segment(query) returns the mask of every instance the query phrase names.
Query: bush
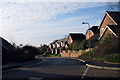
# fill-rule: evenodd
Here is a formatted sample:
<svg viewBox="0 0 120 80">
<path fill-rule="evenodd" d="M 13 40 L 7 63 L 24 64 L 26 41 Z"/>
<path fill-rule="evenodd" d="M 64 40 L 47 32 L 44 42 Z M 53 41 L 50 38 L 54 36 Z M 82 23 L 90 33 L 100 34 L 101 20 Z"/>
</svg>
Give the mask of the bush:
<svg viewBox="0 0 120 80">
<path fill-rule="evenodd" d="M 40 53 L 39 49 L 36 49 L 38 48 L 31 46 L 27 45 L 23 47 L 23 51 L 26 52 L 24 51 L 28 51 L 32 53 L 34 54 L 32 55 L 36 55 Z"/>
<path fill-rule="evenodd" d="M 99 42 L 98 39 L 99 35 L 95 35 L 91 37 L 90 40 L 90 48 L 93 48 L 97 46 Z M 79 45 L 79 49 L 84 50 L 89 48 L 89 40 L 83 40 Z"/>
<path fill-rule="evenodd" d="M 105 55 L 113 53 L 120 53 L 119 47 L 120 45 L 119 41 L 120 43 L 120 39 L 118 38 L 114 38 L 116 37 L 112 38 L 108 39 L 110 38 L 105 38 L 109 40 L 106 40 L 95 49 L 95 50 L 96 55 L 94 56 L 99 57 L 103 57 Z"/>
<path fill-rule="evenodd" d="M 114 54 L 109 54 L 104 56 L 104 60 L 108 62 L 111 62 L 120 63 L 120 53 L 112 53 Z"/>
<path fill-rule="evenodd" d="M 90 58 L 89 55 L 89 50 L 88 52 L 84 52 L 80 57 L 80 58 L 85 59 L 91 59 L 95 57 L 95 53 L 93 49 L 90 53 Z"/>
<path fill-rule="evenodd" d="M 88 40 L 84 40 L 79 44 L 79 48 L 82 50 L 88 49 L 89 47 Z"/>
<path fill-rule="evenodd" d="M 70 45 L 70 49 L 73 50 L 77 50 L 78 52 L 79 48 L 80 50 L 79 45 L 81 41 L 79 40 L 74 40 L 74 42 Z"/>
<path fill-rule="evenodd" d="M 39 48 L 40 52 L 39 54 L 45 54 L 43 53 L 47 52 L 48 46 L 44 44 L 45 45 L 41 45 Z"/>
</svg>

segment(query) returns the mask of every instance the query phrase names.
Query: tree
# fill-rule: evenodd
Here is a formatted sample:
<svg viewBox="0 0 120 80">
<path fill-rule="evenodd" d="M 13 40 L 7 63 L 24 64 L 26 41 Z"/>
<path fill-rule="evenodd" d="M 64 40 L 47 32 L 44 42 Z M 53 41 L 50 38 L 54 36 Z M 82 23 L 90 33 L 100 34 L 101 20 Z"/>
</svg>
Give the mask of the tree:
<svg viewBox="0 0 120 80">
<path fill-rule="evenodd" d="M 99 35 L 95 35 L 91 37 L 90 40 L 90 48 L 93 48 L 99 44 L 99 40 L 98 39 Z M 80 49 L 84 50 L 89 48 L 89 40 L 83 40 L 79 45 L 79 49 Z"/>
<path fill-rule="evenodd" d="M 81 40 L 74 40 L 72 44 L 70 45 L 70 49 L 73 50 L 77 50 L 77 52 L 80 48 L 80 46 L 79 46 L 81 42 Z"/>
<path fill-rule="evenodd" d="M 47 52 L 48 46 L 45 44 L 44 44 L 39 47 L 40 53 L 41 54 L 45 54 L 43 53 Z"/>
</svg>

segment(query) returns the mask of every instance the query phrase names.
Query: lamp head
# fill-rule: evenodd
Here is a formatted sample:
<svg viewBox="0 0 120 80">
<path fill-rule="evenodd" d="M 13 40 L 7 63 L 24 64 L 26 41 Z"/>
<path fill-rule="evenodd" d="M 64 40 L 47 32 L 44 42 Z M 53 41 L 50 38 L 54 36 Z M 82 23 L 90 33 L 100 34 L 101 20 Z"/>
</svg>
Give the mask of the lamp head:
<svg viewBox="0 0 120 80">
<path fill-rule="evenodd" d="M 85 22 L 82 22 L 82 24 L 85 24 Z"/>
</svg>

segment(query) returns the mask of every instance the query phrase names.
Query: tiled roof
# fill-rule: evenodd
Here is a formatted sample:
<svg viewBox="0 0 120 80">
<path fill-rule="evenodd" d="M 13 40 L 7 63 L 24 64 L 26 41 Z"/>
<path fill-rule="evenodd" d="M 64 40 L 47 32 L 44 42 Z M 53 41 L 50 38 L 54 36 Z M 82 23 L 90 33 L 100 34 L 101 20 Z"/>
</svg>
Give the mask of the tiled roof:
<svg viewBox="0 0 120 80">
<path fill-rule="evenodd" d="M 118 11 L 106 11 L 117 24 L 120 25 L 120 12 Z"/>
<path fill-rule="evenodd" d="M 100 28 L 107 14 L 112 18 L 115 23 L 117 23 L 117 25 L 120 25 L 120 11 L 106 11 L 102 20 L 99 26 L 99 28 Z"/>
<path fill-rule="evenodd" d="M 120 35 L 120 25 L 108 25 L 109 27 L 117 36 Z"/>
<path fill-rule="evenodd" d="M 6 40 L 1 37 L 0 38 L 0 44 L 3 48 L 8 49 L 13 49 L 14 47 Z"/>
<path fill-rule="evenodd" d="M 81 33 L 69 33 L 73 41 L 74 40 L 84 40 L 85 39 L 85 35 Z"/>
<path fill-rule="evenodd" d="M 49 44 L 54 44 L 59 40 L 54 40 L 54 41 Z"/>
<path fill-rule="evenodd" d="M 93 26 L 89 29 L 87 30 L 93 30 L 91 31 L 95 34 L 99 34 L 99 31 L 98 26 Z"/>
<path fill-rule="evenodd" d="M 68 37 L 64 37 L 66 38 L 60 39 L 56 42 L 60 43 L 62 42 L 65 43 L 67 41 Z"/>
</svg>

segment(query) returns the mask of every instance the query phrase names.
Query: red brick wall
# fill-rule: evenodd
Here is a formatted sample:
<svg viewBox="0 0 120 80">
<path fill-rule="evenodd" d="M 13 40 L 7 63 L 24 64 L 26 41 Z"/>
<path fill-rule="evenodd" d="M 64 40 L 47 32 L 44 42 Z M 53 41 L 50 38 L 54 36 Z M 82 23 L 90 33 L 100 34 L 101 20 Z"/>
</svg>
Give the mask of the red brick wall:
<svg viewBox="0 0 120 80">
<path fill-rule="evenodd" d="M 72 40 L 71 36 L 69 34 L 67 43 L 70 45 L 71 44 L 71 40 Z"/>
<path fill-rule="evenodd" d="M 87 30 L 86 35 L 86 40 L 90 39 L 89 38 L 89 31 L 90 31 L 90 37 L 91 37 L 95 34 L 91 31 L 92 30 Z M 88 35 L 88 36 L 87 37 L 87 35 Z"/>
<path fill-rule="evenodd" d="M 105 38 L 107 38 L 110 33 L 111 37 L 114 36 L 110 30 L 108 28 L 107 31 L 106 31 L 101 39 L 102 42 Z"/>
<path fill-rule="evenodd" d="M 68 50 L 68 52 L 64 51 L 61 53 L 61 57 L 78 57 L 82 55 L 83 54 L 81 50 L 77 53 L 76 54 L 74 50 L 71 54 L 71 51 Z"/>
</svg>

